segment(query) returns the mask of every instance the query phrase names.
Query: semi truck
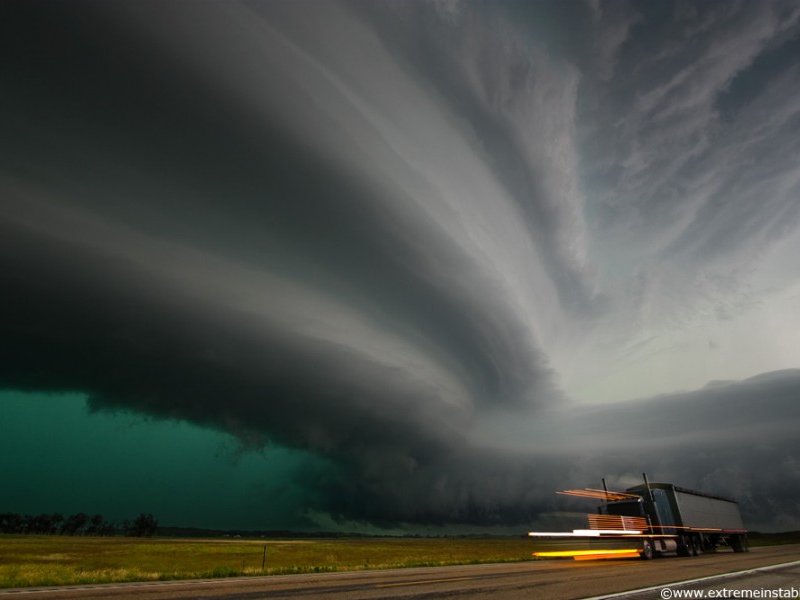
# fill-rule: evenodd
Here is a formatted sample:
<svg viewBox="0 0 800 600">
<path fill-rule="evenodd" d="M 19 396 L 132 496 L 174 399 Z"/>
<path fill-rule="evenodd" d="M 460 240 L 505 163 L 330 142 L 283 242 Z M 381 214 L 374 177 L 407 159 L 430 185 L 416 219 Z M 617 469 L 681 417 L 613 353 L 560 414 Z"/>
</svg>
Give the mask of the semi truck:
<svg viewBox="0 0 800 600">
<path fill-rule="evenodd" d="M 601 501 L 595 513 L 587 515 L 588 528 L 565 533 L 530 532 L 529 537 L 535 538 L 539 547 L 533 555 L 540 558 L 563 556 L 570 556 L 576 559 L 636 557 L 648 559 L 663 555 L 695 556 L 725 547 L 735 552 L 748 551 L 747 535 L 737 503 L 731 499 L 684 488 L 671 483 L 650 483 L 643 473 L 643 483 L 621 492 L 608 491 L 603 479 L 603 489 L 588 488 L 557 492 L 566 495 Z"/>
</svg>

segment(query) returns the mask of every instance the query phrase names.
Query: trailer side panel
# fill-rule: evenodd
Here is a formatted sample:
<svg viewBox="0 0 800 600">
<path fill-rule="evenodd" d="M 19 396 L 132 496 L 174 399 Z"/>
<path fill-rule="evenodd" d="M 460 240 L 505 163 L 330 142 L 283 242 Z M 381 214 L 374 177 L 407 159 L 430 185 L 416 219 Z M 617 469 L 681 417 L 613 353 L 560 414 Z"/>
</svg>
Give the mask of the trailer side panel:
<svg viewBox="0 0 800 600">
<path fill-rule="evenodd" d="M 675 497 L 683 527 L 706 528 L 716 528 L 726 530 L 736 530 L 745 529 L 737 503 L 706 496 L 693 494 L 675 490 Z"/>
</svg>

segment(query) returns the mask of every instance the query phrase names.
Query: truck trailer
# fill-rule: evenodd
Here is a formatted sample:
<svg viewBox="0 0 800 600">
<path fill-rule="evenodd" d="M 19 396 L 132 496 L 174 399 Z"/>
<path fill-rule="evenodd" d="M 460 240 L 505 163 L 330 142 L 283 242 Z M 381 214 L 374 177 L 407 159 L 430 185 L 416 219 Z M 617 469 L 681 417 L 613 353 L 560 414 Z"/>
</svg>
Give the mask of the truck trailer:
<svg viewBox="0 0 800 600">
<path fill-rule="evenodd" d="M 529 536 L 537 540 L 538 550 L 532 554 L 539 558 L 569 556 L 575 559 L 637 557 L 649 559 L 662 555 L 696 556 L 702 553 L 713 552 L 722 547 L 727 547 L 736 552 L 748 551 L 747 534 L 736 502 L 730 499 L 688 489 L 669 483 L 650 483 L 643 473 L 644 483 L 620 492 L 608 491 L 603 480 L 603 490 L 588 488 L 558 492 L 560 494 L 602 501 L 595 513 L 587 515 L 588 528 L 566 533 L 529 532 Z"/>
</svg>

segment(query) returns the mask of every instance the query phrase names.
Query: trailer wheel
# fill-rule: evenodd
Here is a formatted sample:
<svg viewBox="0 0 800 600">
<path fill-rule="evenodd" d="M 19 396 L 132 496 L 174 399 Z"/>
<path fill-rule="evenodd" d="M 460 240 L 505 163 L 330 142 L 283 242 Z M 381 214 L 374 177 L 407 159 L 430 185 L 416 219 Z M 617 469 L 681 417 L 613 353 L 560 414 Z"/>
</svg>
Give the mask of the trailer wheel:
<svg viewBox="0 0 800 600">
<path fill-rule="evenodd" d="M 693 547 L 692 540 L 690 536 L 683 536 L 681 539 L 681 544 L 678 549 L 678 555 L 681 556 L 689 557 L 693 556 Z"/>
<path fill-rule="evenodd" d="M 702 546 L 702 540 L 698 537 L 694 537 L 692 543 L 693 555 L 698 556 L 703 553 Z"/>
<path fill-rule="evenodd" d="M 653 559 L 655 554 L 653 546 L 650 540 L 644 540 L 642 547 L 642 551 L 641 551 L 640 555 L 642 559 L 647 560 Z"/>
<path fill-rule="evenodd" d="M 743 535 L 734 535 L 730 540 L 730 545 L 733 551 L 738 553 L 745 551 L 745 546 L 743 542 Z"/>
</svg>

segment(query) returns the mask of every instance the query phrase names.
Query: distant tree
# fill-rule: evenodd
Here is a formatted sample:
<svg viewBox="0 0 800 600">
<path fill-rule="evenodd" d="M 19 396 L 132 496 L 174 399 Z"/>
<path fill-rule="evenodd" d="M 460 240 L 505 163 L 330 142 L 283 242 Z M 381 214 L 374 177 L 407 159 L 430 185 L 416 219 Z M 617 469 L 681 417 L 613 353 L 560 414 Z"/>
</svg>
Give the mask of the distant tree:
<svg viewBox="0 0 800 600">
<path fill-rule="evenodd" d="M 20 533 L 29 533 L 31 530 L 33 518 L 31 515 L 24 514 L 21 516 L 20 527 Z"/>
<path fill-rule="evenodd" d="M 112 536 L 117 533 L 117 529 L 116 525 L 112 522 L 106 520 L 103 524 L 101 529 L 98 534 L 104 536 Z"/>
<path fill-rule="evenodd" d="M 0 514 L 0 533 L 23 534 L 47 534 L 112 536 L 122 533 L 131 536 L 152 536 L 156 534 L 158 529 L 158 521 L 152 514 L 143 513 L 133 520 L 124 520 L 120 526 L 105 519 L 104 515 L 98 514 L 90 516 L 82 512 L 70 515 L 66 517 L 59 513 L 44 513 L 36 515 L 29 515 L 9 512 Z"/>
<path fill-rule="evenodd" d="M 86 535 L 101 535 L 105 522 L 103 515 L 99 514 L 95 514 L 90 518 L 85 530 Z"/>
<path fill-rule="evenodd" d="M 47 534 L 51 532 L 52 528 L 52 514 L 41 514 L 29 517 L 28 522 L 28 533 L 39 534 Z"/>
<path fill-rule="evenodd" d="M 62 527 L 62 532 L 67 535 L 79 535 L 83 534 L 85 528 L 89 522 L 89 518 L 87 514 L 82 512 L 71 515 L 66 518 Z"/>
<path fill-rule="evenodd" d="M 86 529 L 86 535 L 107 536 L 111 536 L 115 534 L 117 530 L 115 526 L 112 522 L 108 521 L 100 514 L 96 514 L 92 516 Z"/>
<path fill-rule="evenodd" d="M 22 533 L 25 525 L 25 517 L 18 513 L 4 513 L 0 515 L 0 532 L 5 533 Z"/>
<path fill-rule="evenodd" d="M 59 513 L 53 513 L 51 516 L 51 529 L 49 533 L 56 534 L 60 533 L 63 525 L 64 520 L 64 516 Z"/>
<path fill-rule="evenodd" d="M 129 524 L 127 531 L 129 536 L 144 537 L 149 537 L 153 535 L 157 532 L 158 524 L 157 520 L 152 514 L 146 513 L 141 513 L 133 522 Z"/>
</svg>

